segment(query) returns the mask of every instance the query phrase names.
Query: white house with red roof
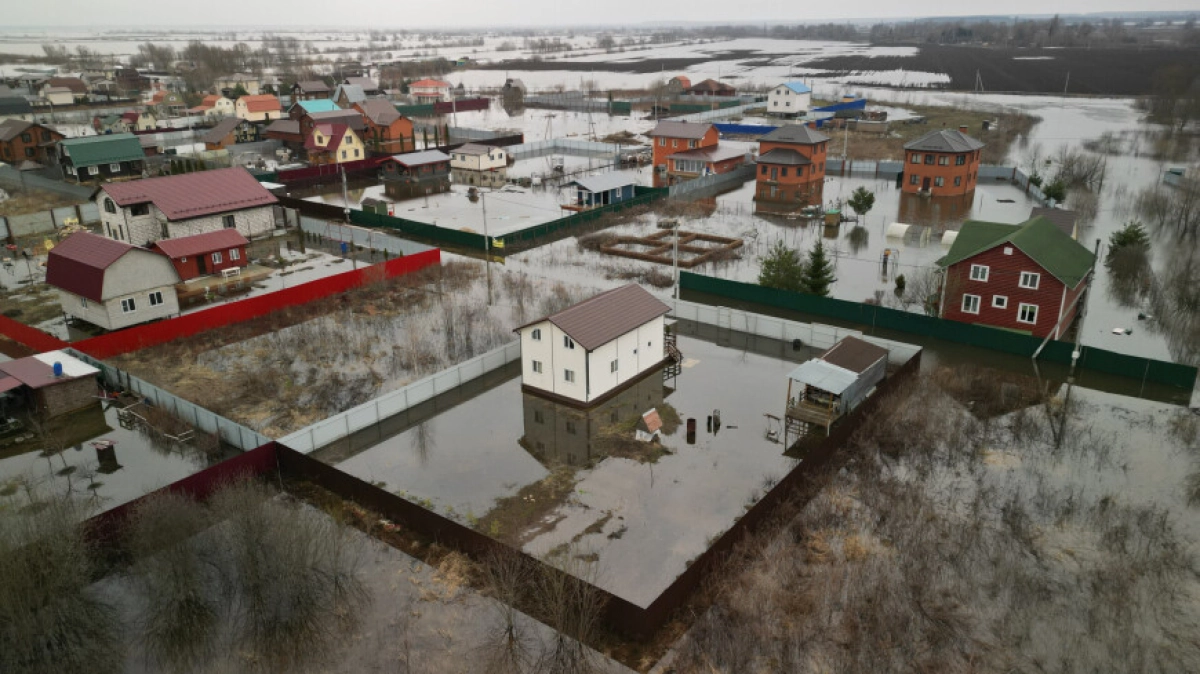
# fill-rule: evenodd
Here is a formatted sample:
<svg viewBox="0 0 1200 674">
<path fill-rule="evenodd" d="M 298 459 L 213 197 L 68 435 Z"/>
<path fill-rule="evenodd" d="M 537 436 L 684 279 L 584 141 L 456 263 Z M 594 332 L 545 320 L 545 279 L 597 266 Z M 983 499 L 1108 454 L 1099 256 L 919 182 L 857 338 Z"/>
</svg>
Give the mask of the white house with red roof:
<svg viewBox="0 0 1200 674">
<path fill-rule="evenodd" d="M 276 120 L 282 118 L 282 111 L 280 101 L 276 96 L 268 94 L 248 95 L 238 98 L 235 104 L 235 112 L 237 117 L 254 122 L 264 122 Z"/>
<path fill-rule="evenodd" d="M 419 104 L 433 103 L 448 100 L 450 96 L 451 84 L 444 81 L 432 79 L 422 79 L 409 84 L 409 91 Z"/>
<path fill-rule="evenodd" d="M 177 238 L 225 229 L 235 229 L 249 240 L 270 233 L 275 229 L 274 208 L 279 201 L 242 167 L 229 168 L 118 183 L 103 184 L 98 189 L 94 199 L 100 212 L 102 233 L 111 239 L 144 247 L 162 239 Z"/>
<path fill-rule="evenodd" d="M 308 153 L 309 162 L 314 165 L 327 164 L 337 164 L 362 160 L 366 158 L 366 149 L 360 136 L 347 124 L 339 123 L 322 123 L 314 125 L 305 142 L 305 148 Z"/>
<path fill-rule="evenodd" d="M 53 248 L 48 255 L 46 283 L 58 290 L 60 304 L 65 314 L 108 330 L 115 330 L 179 314 L 179 307 L 175 286 L 181 279 L 167 256 L 149 250 L 86 232 L 79 232 L 68 237 Z"/>
</svg>

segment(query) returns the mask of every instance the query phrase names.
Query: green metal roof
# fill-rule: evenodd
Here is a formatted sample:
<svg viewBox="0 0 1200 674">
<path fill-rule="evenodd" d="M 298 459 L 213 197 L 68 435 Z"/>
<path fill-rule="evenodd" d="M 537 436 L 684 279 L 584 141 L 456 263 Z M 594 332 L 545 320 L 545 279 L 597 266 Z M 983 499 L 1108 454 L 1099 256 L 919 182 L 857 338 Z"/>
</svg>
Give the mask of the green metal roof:
<svg viewBox="0 0 1200 674">
<path fill-rule="evenodd" d="M 1035 217 L 1019 225 L 976 221 L 965 221 L 947 255 L 936 262 L 939 266 L 946 267 L 965 260 L 1002 244 L 1012 245 L 1030 257 L 1047 272 L 1072 289 L 1088 274 L 1095 262 L 1094 254 L 1061 230 L 1048 219 L 1043 217 Z"/>
<path fill-rule="evenodd" d="M 129 133 L 91 136 L 64 140 L 59 144 L 67 150 L 72 163 L 76 167 L 81 167 L 125 161 L 143 160 L 145 155 L 137 137 Z"/>
</svg>

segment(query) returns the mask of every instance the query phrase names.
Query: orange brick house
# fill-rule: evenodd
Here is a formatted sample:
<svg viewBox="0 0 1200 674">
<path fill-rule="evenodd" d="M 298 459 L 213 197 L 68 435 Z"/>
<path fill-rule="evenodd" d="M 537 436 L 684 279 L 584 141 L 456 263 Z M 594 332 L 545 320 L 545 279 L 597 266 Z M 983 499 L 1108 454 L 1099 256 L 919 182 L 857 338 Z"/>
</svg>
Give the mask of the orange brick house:
<svg viewBox="0 0 1200 674">
<path fill-rule="evenodd" d="M 957 196 L 972 193 L 977 183 L 977 175 L 984 143 L 967 135 L 965 126 L 956 131 L 947 129 L 931 132 L 905 145 L 906 157 L 902 191 L 906 193 L 919 193 L 934 197 Z"/>
<path fill-rule="evenodd" d="M 779 204 L 782 210 L 790 211 L 812 204 L 820 204 L 823 200 L 823 189 L 829 137 L 805 125 L 784 125 L 760 138 L 758 165 L 756 173 L 756 200 Z"/>
<path fill-rule="evenodd" d="M 377 154 L 395 155 L 415 150 L 414 126 L 411 120 L 399 113 L 390 101 L 379 99 L 370 99 L 353 105 L 354 109 L 360 112 L 365 122 L 365 128 L 362 132 L 364 142 L 370 151 Z"/>
<path fill-rule="evenodd" d="M 665 121 L 661 121 L 649 134 L 653 144 L 653 163 L 655 168 L 667 167 L 667 159 L 671 154 L 718 146 L 719 134 L 715 126 L 711 124 Z"/>
<path fill-rule="evenodd" d="M 49 148 L 65 138 L 63 134 L 49 127 L 16 119 L 8 119 L 0 123 L 0 161 L 16 165 L 27 160 L 45 164 L 50 160 Z"/>
</svg>

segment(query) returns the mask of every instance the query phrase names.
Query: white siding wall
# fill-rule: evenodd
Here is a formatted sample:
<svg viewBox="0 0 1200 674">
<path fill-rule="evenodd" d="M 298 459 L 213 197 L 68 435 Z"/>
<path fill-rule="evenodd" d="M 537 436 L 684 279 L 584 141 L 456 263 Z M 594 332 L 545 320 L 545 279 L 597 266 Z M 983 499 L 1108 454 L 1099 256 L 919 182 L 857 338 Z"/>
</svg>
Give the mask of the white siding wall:
<svg viewBox="0 0 1200 674">
<path fill-rule="evenodd" d="M 86 299 L 81 296 L 59 289 L 58 294 L 60 305 L 65 313 L 69 315 L 106 329 L 111 329 L 111 322 L 109 313 L 104 303 Z"/>
<path fill-rule="evenodd" d="M 145 250 L 133 249 L 124 254 L 105 271 L 101 296 L 105 302 L 115 298 L 119 298 L 163 287 L 171 287 L 180 281 L 178 274 L 168 259 L 164 256 Z"/>
<path fill-rule="evenodd" d="M 151 205 L 147 214 L 140 216 L 131 216 L 128 208 L 116 207 L 117 213 L 108 213 L 103 205 L 108 196 L 101 190 L 98 194 L 95 202 L 99 211 L 102 227 L 100 233 L 107 237 L 136 245 L 143 245 L 149 241 L 158 240 L 160 228 L 156 219 L 157 210 Z"/>
<path fill-rule="evenodd" d="M 592 402 L 662 361 L 664 318 L 658 317 L 587 354 L 579 344 L 573 349 L 565 348 L 563 341 L 564 333 L 547 321 L 521 330 L 523 383 L 547 391 L 582 402 Z M 534 360 L 542 362 L 543 373 L 533 373 L 532 364 Z M 541 328 L 542 341 L 534 341 L 531 335 L 534 328 Z M 575 383 L 565 381 L 565 371 L 569 369 L 575 372 Z M 611 364 L 614 359 L 619 363 L 617 372 L 612 372 Z"/>
<path fill-rule="evenodd" d="M 111 330 L 119 329 L 154 320 L 170 317 L 179 313 L 179 307 L 174 285 L 165 285 L 148 288 L 106 301 L 105 305 L 109 316 L 109 326 L 103 326 Z M 149 295 L 154 292 L 161 292 L 164 300 L 163 304 L 152 307 L 149 302 Z M 135 300 L 136 310 L 128 313 L 123 311 L 121 299 L 131 298 Z"/>
<path fill-rule="evenodd" d="M 797 114 L 807 111 L 811 106 L 811 93 L 798 94 L 782 85 L 771 90 L 768 99 L 768 112 L 775 114 Z"/>
<path fill-rule="evenodd" d="M 476 171 L 485 171 L 493 169 L 507 167 L 507 152 L 500 148 L 495 148 L 491 153 L 491 158 L 487 155 L 462 155 L 455 151 L 451 151 L 451 167 L 460 169 Z"/>
<path fill-rule="evenodd" d="M 553 372 L 552 325 L 547 320 L 525 328 L 520 331 L 521 346 L 522 380 L 523 384 L 549 391 L 554 391 Z M 533 361 L 541 362 L 542 373 L 533 372 Z M 541 340 L 534 340 L 532 334 L 535 329 L 540 330 L 541 334 Z"/>
</svg>

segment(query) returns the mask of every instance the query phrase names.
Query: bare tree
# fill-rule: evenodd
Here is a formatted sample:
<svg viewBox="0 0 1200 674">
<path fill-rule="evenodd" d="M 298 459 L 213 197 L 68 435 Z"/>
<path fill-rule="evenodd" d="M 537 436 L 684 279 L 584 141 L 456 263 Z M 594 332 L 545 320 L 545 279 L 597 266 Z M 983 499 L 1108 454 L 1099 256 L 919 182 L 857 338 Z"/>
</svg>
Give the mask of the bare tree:
<svg viewBox="0 0 1200 674">
<path fill-rule="evenodd" d="M 536 642 L 521 619 L 517 606 L 527 600 L 536 569 L 525 556 L 513 550 L 496 548 L 484 557 L 480 566 L 484 592 L 496 600 L 491 605 L 492 617 L 479 650 L 486 663 L 486 671 L 501 674 L 519 674 L 528 670 L 535 660 Z"/>
<path fill-rule="evenodd" d="M 530 585 L 532 593 L 531 601 L 536 614 L 540 616 L 553 631 L 547 643 L 543 644 L 536 662 L 536 671 L 557 674 L 588 674 L 598 670 L 597 656 L 586 644 L 595 637 L 605 597 L 595 588 L 598 573 L 596 565 L 580 559 L 572 548 L 555 558 L 555 566 L 543 565 L 533 574 Z"/>
</svg>

